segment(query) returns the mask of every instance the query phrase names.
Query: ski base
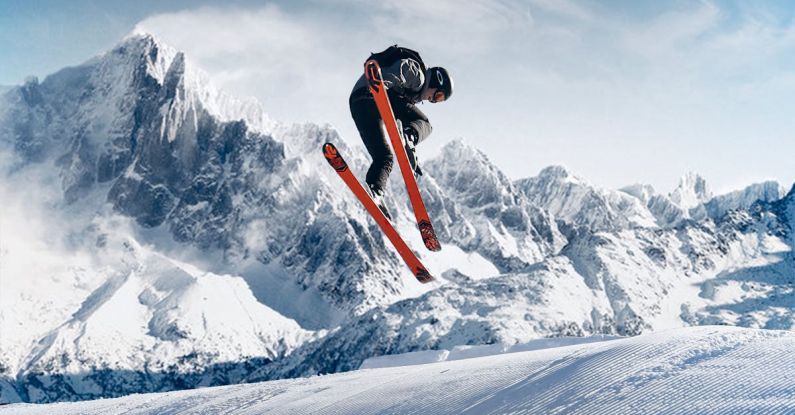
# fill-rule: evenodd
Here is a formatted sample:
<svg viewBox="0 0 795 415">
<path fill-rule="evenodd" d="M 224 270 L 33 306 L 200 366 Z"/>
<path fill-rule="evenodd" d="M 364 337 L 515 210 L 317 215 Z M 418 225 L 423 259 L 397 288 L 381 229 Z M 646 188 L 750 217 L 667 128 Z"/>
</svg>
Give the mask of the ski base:
<svg viewBox="0 0 795 415">
<path fill-rule="evenodd" d="M 401 257 L 419 282 L 424 283 L 428 283 L 434 279 L 417 257 L 394 228 L 392 224 L 378 207 L 362 185 L 355 177 L 335 146 L 330 143 L 325 143 L 323 147 L 324 156 L 328 162 L 335 170 L 363 205 L 368 212 L 373 218 L 398 252 Z"/>
</svg>

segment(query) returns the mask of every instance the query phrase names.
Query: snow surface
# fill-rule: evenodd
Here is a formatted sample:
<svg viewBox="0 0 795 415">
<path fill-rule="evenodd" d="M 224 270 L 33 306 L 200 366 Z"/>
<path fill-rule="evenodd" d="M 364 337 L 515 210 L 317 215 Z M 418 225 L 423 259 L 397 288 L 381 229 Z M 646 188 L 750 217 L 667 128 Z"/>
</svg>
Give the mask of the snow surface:
<svg viewBox="0 0 795 415">
<path fill-rule="evenodd" d="M 795 346 L 795 332 L 702 326 L 608 341 L 549 339 L 543 349 L 503 353 L 481 356 L 423 364 L 413 355 L 389 357 L 393 367 L 369 369 L 333 375 L 165 393 L 137 395 L 107 400 L 39 405 L 15 404 L 0 408 L 0 414 L 171 414 L 180 413 L 213 414 L 548 414 L 783 414 L 795 412 L 795 359 L 791 352 Z"/>
<path fill-rule="evenodd" d="M 539 339 L 512 345 L 500 343 L 485 345 L 470 345 L 456 346 L 449 350 L 429 350 L 392 355 L 377 356 L 364 361 L 359 369 L 368 369 L 405 366 L 476 358 L 506 353 L 514 353 L 545 349 L 613 340 L 622 338 L 615 336 L 596 335 L 587 337 L 566 337 Z"/>
</svg>

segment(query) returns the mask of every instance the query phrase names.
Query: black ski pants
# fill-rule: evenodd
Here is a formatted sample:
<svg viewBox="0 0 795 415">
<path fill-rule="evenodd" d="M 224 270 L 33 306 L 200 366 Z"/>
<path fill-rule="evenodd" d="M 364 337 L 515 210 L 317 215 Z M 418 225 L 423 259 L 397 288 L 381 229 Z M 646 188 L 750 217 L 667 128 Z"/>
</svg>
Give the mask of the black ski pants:
<svg viewBox="0 0 795 415">
<path fill-rule="evenodd" d="M 377 191 L 384 191 L 394 163 L 394 159 L 391 147 L 386 132 L 381 125 L 382 120 L 373 97 L 368 90 L 359 90 L 351 94 L 349 101 L 350 111 L 362 139 L 373 160 L 366 176 L 366 183 Z M 420 142 L 424 140 L 433 130 L 427 117 L 412 103 L 398 96 L 389 95 L 390 101 L 396 118 L 401 121 L 404 129 L 410 126 L 417 131 Z"/>
</svg>

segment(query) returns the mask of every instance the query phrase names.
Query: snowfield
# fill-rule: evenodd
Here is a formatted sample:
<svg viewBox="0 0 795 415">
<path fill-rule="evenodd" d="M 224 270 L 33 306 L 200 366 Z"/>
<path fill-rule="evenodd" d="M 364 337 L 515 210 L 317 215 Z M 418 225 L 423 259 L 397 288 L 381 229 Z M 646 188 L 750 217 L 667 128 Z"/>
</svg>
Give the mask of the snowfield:
<svg viewBox="0 0 795 415">
<path fill-rule="evenodd" d="M 642 414 L 788 414 L 795 413 L 795 336 L 794 332 L 710 326 L 665 331 L 629 338 L 611 339 L 606 337 L 545 339 L 510 347 L 497 345 L 457 348 L 450 351 L 422 352 L 371 359 L 364 366 L 383 366 L 333 375 L 155 394 L 134 395 L 115 399 L 42 405 L 14 404 L 0 409 L 0 414 L 170 414 L 181 413 L 214 414 Z"/>
</svg>

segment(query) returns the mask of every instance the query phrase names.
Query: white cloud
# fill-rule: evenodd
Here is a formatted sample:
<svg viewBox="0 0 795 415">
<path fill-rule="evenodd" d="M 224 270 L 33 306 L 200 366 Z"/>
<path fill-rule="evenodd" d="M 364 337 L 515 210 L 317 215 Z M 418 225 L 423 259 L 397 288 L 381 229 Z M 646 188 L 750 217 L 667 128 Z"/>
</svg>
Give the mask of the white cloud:
<svg viewBox="0 0 795 415">
<path fill-rule="evenodd" d="M 577 19 L 583 21 L 592 21 L 595 13 L 572 1 L 566 0 L 530 0 L 529 2 L 532 6 L 567 17 Z"/>
<path fill-rule="evenodd" d="M 256 96 L 273 118 L 288 121 L 332 122 L 351 142 L 358 142 L 358 137 L 347 107 L 347 98 L 354 83 L 362 72 L 362 64 L 370 52 L 379 51 L 391 44 L 398 43 L 421 50 L 427 64 L 460 67 L 478 55 L 490 54 L 509 34 L 510 27 L 527 26 L 527 18 L 514 2 L 492 1 L 472 1 L 462 8 L 459 2 L 448 0 L 429 2 L 414 0 L 363 2 L 355 0 L 342 0 L 335 2 L 325 2 L 320 6 L 333 8 L 334 12 L 318 12 L 314 7 L 297 10 L 270 5 L 253 9 L 208 7 L 150 16 L 139 23 L 136 30 L 152 33 L 167 43 L 185 52 L 188 57 L 208 72 L 215 83 L 234 94 Z"/>
<path fill-rule="evenodd" d="M 460 135 L 482 143 L 483 150 L 513 177 L 530 176 L 548 164 L 563 163 L 602 186 L 620 187 L 627 181 L 644 180 L 663 190 L 672 186 L 684 170 L 701 170 L 718 188 L 723 177 L 730 176 L 738 159 L 766 160 L 768 165 L 782 163 L 780 154 L 795 145 L 783 141 L 790 124 L 781 111 L 792 106 L 793 81 L 789 71 L 795 38 L 794 26 L 759 7 L 731 9 L 710 1 L 663 5 L 663 12 L 650 14 L 616 13 L 615 8 L 585 2 L 540 0 L 456 1 L 387 0 L 383 1 L 339 0 L 284 7 L 270 5 L 252 9 L 211 7 L 151 16 L 138 25 L 183 51 L 209 73 L 216 83 L 234 94 L 256 96 L 275 120 L 332 122 L 349 142 L 359 143 L 347 106 L 347 97 L 368 53 L 396 43 L 418 48 L 429 64 L 447 66 L 456 78 L 457 92 L 450 104 L 422 106 L 435 124 L 434 135 L 422 152 L 427 158 L 447 140 Z M 795 175 L 758 163 L 759 175 L 793 180 Z M 753 147 L 759 137 L 766 137 L 778 151 Z M 532 153 L 518 159 L 514 149 L 520 144 Z M 719 147 L 721 158 L 707 155 Z"/>
</svg>

